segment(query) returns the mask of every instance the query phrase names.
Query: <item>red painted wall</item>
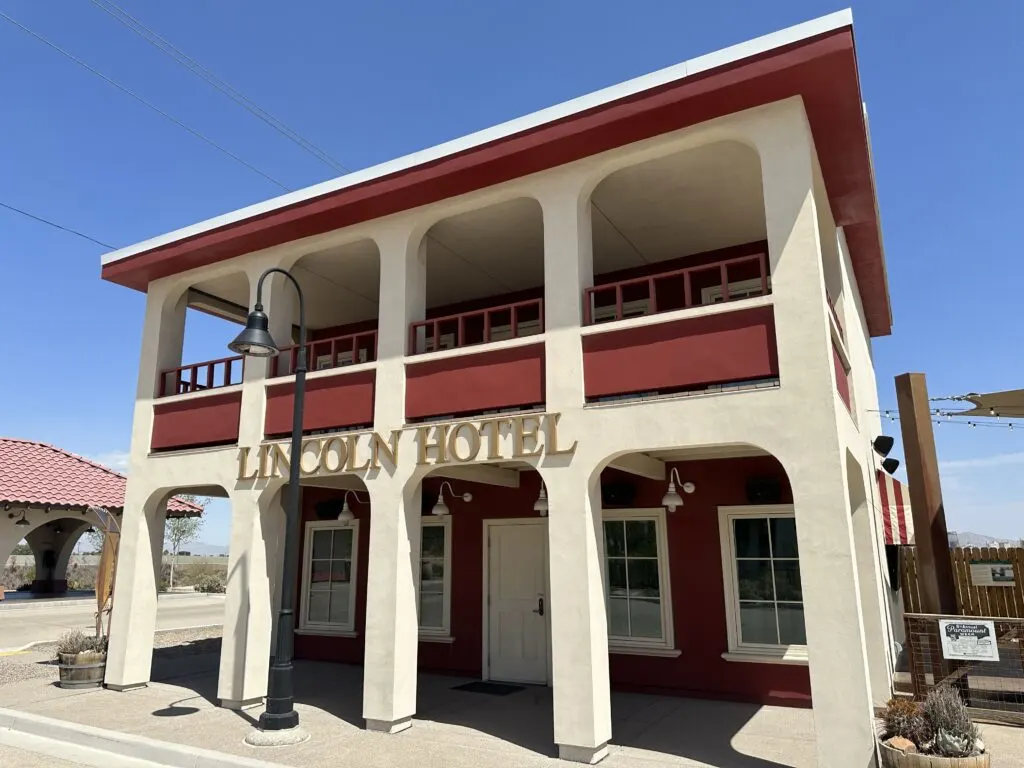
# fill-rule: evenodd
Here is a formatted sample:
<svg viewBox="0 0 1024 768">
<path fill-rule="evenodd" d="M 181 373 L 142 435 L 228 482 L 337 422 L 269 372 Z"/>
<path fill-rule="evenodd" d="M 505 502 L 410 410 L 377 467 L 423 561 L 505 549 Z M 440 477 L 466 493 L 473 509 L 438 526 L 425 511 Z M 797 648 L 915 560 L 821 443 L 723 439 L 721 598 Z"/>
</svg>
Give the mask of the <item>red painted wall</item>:
<svg viewBox="0 0 1024 768">
<path fill-rule="evenodd" d="M 175 402 L 154 404 L 154 417 L 151 440 L 151 449 L 155 451 L 237 443 L 240 416 L 241 392 L 233 392 L 196 398 L 188 398 Z"/>
<path fill-rule="evenodd" d="M 344 373 L 307 380 L 303 416 L 303 431 L 368 425 L 373 423 L 375 380 L 375 371 L 370 370 L 353 373 Z M 264 430 L 267 437 L 290 434 L 293 422 L 294 380 L 268 388 L 265 424 Z"/>
<path fill-rule="evenodd" d="M 447 414 L 476 413 L 487 410 L 543 404 L 545 400 L 544 345 L 540 343 L 524 346 L 496 349 L 453 357 L 421 362 L 409 362 L 406 366 L 406 418 L 410 420 Z"/>
<path fill-rule="evenodd" d="M 683 652 L 677 659 L 610 654 L 610 679 L 616 688 L 801 706 L 810 705 L 809 671 L 803 666 L 726 662 L 720 655 L 728 649 L 717 506 L 746 504 L 745 483 L 751 476 L 779 478 L 782 486 L 782 504 L 792 500 L 783 468 L 771 457 L 754 458 L 687 462 L 677 465 L 683 480 L 695 482 L 697 491 L 685 497 L 685 506 L 666 517 L 676 647 Z M 452 563 L 451 633 L 455 640 L 449 644 L 420 642 L 419 663 L 422 670 L 470 676 L 481 675 L 483 602 L 482 583 L 484 518 L 534 517 L 532 506 L 539 491 L 539 475 L 524 472 L 518 490 L 454 481 L 456 492 L 472 491 L 473 502 L 452 501 Z M 299 657 L 361 664 L 363 652 L 369 533 L 369 515 L 365 505 L 351 505 L 360 522 L 356 638 L 296 636 L 296 653 Z M 638 490 L 632 507 L 658 507 L 666 485 L 607 469 L 602 480 L 629 480 Z M 313 504 L 327 498 L 340 498 L 341 492 L 310 488 L 304 490 L 304 519 L 314 519 Z M 436 498 L 440 478 L 428 478 L 424 483 L 425 509 L 429 510 Z"/>
<path fill-rule="evenodd" d="M 773 309 L 769 306 L 583 336 L 583 351 L 586 398 L 639 392 L 680 390 L 714 384 L 774 377 L 779 375 Z"/>
</svg>

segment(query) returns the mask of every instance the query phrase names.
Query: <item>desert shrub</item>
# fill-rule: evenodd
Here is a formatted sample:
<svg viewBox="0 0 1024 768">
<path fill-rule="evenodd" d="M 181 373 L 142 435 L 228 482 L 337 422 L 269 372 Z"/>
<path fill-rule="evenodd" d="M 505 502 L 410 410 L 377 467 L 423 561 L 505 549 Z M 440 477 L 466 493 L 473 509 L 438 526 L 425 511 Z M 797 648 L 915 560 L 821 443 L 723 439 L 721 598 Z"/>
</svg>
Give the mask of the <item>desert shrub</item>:
<svg viewBox="0 0 1024 768">
<path fill-rule="evenodd" d="M 948 757 L 965 757 L 975 752 L 975 747 L 978 736 L 978 729 L 972 721 L 968 710 L 959 693 L 953 686 L 941 685 L 932 690 L 927 696 L 923 707 L 925 719 L 933 735 L 931 742 L 931 751 L 936 754 Z"/>
<path fill-rule="evenodd" d="M 211 564 L 198 563 L 182 567 L 177 571 L 176 578 L 176 583 L 195 586 L 211 577 L 218 578 L 223 581 L 226 572 L 224 567 Z"/>
<path fill-rule="evenodd" d="M 8 589 L 17 589 L 21 591 L 22 585 L 28 585 L 27 590 L 35 578 L 35 571 L 34 566 L 28 565 L 15 565 L 11 564 L 6 566 L 0 574 L 0 584 L 2 584 Z"/>
<path fill-rule="evenodd" d="M 88 651 L 107 653 L 107 638 L 87 635 L 77 630 L 72 630 L 64 633 L 57 643 L 56 651 L 58 658 L 62 654 L 76 654 Z"/>
<path fill-rule="evenodd" d="M 197 592 L 210 593 L 224 593 L 226 589 L 225 581 L 223 575 L 219 574 L 211 574 L 202 576 L 194 583 L 194 587 Z"/>
<path fill-rule="evenodd" d="M 899 736 L 908 739 L 916 744 L 921 743 L 927 736 L 923 709 L 920 704 L 912 700 L 900 698 L 889 699 L 882 717 L 884 724 L 886 738 Z"/>
</svg>

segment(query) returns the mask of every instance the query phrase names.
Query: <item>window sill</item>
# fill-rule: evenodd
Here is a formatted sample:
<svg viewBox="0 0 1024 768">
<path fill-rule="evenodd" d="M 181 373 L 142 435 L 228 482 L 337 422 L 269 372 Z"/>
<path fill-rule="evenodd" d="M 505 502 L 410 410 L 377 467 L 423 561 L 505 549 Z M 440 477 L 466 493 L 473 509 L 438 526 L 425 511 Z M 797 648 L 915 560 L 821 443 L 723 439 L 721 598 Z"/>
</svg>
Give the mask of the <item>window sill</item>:
<svg viewBox="0 0 1024 768">
<path fill-rule="evenodd" d="M 609 653 L 619 655 L 629 655 L 672 658 L 677 658 L 682 654 L 680 649 L 635 646 L 609 645 Z"/>
<path fill-rule="evenodd" d="M 305 636 L 327 636 L 351 638 L 355 638 L 359 636 L 358 632 L 351 630 L 347 630 L 327 628 L 316 628 L 307 627 L 295 629 L 295 634 Z"/>
<path fill-rule="evenodd" d="M 448 635 L 441 635 L 421 633 L 418 637 L 420 643 L 426 643 L 451 644 L 455 642 L 455 637 Z"/>
<path fill-rule="evenodd" d="M 727 661 L 734 662 L 793 665 L 808 666 L 808 659 L 806 649 L 771 651 L 752 651 L 740 650 L 723 653 L 722 658 Z"/>
</svg>

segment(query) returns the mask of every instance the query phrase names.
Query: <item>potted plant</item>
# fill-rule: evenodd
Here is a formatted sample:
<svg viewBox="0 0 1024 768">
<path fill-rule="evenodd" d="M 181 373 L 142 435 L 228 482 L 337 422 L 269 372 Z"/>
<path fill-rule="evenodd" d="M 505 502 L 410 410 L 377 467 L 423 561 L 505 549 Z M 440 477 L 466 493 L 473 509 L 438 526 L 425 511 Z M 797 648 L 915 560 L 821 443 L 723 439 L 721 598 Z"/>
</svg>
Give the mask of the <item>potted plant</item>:
<svg viewBox="0 0 1024 768">
<path fill-rule="evenodd" d="M 64 632 L 57 645 L 56 654 L 59 665 L 59 686 L 63 688 L 85 688 L 101 686 L 104 679 L 107 648 L 107 638 L 102 636 L 90 637 L 79 631 Z"/>
<path fill-rule="evenodd" d="M 923 704 L 907 699 L 890 699 L 883 714 L 884 731 L 881 735 L 879 745 L 883 768 L 935 768 L 937 763 L 946 763 L 957 768 L 989 768 L 990 758 L 958 690 L 948 685 L 941 685 L 929 692 Z"/>
</svg>

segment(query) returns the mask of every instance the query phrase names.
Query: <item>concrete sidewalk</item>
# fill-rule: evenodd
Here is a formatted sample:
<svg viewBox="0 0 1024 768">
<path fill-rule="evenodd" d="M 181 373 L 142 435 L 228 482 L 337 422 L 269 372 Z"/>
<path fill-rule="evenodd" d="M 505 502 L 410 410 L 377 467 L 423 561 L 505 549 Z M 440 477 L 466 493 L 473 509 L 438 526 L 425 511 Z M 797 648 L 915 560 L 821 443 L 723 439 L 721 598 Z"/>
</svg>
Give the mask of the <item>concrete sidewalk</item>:
<svg viewBox="0 0 1024 768">
<path fill-rule="evenodd" d="M 362 669 L 338 664 L 303 662 L 296 663 L 297 708 L 312 739 L 300 745 L 258 750 L 242 743 L 260 711 L 236 712 L 215 707 L 217 652 L 186 655 L 158 654 L 154 664 L 155 684 L 122 694 L 104 690 L 68 691 L 57 688 L 51 680 L 30 679 L 0 687 L 0 707 L 199 749 L 214 749 L 230 755 L 285 765 L 331 768 L 350 766 L 390 768 L 395 765 L 496 768 L 566 765 L 554 757 L 551 690 L 533 686 L 502 696 L 454 690 L 466 680 L 433 675 L 419 676 L 419 710 L 413 728 L 393 736 L 365 732 L 361 715 Z M 811 711 L 615 692 L 613 696 L 614 744 L 604 766 L 718 766 L 722 768 L 811 768 L 816 765 L 813 723 Z M 994 755 L 993 768 L 1024 768 L 1024 730 L 983 725 L 984 737 Z M 206 640 L 196 650 L 210 650 L 213 644 Z"/>
</svg>

